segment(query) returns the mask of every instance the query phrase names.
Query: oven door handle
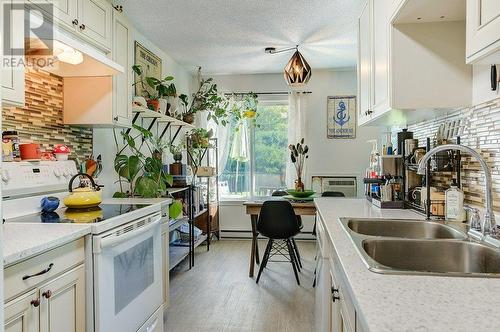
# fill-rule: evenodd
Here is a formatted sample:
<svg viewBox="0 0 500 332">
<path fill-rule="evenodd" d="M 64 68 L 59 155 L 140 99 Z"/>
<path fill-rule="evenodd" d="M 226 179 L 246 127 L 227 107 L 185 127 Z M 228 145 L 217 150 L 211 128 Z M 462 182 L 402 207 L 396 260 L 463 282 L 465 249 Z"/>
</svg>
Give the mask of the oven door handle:
<svg viewBox="0 0 500 332">
<path fill-rule="evenodd" d="M 135 230 L 130 231 L 122 235 L 102 238 L 96 238 L 99 242 L 98 248 L 102 250 L 103 249 L 116 246 L 134 237 L 136 237 L 149 231 L 153 228 L 158 226 L 161 222 L 161 217 L 158 217 L 148 225 L 141 227 Z"/>
</svg>

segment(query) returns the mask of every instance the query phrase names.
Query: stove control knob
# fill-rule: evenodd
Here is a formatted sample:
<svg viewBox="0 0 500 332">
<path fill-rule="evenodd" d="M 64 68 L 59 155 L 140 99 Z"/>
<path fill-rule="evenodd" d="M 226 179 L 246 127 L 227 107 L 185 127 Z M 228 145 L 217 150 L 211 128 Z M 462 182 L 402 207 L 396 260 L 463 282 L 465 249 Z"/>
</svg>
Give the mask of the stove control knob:
<svg viewBox="0 0 500 332">
<path fill-rule="evenodd" d="M 4 183 L 7 183 L 9 181 L 10 177 L 9 172 L 6 170 L 2 170 L 1 173 L 1 178 Z"/>
<path fill-rule="evenodd" d="M 61 175 L 61 170 L 59 169 L 54 169 L 54 175 L 59 178 L 60 176 L 61 178 L 62 173 Z"/>
</svg>

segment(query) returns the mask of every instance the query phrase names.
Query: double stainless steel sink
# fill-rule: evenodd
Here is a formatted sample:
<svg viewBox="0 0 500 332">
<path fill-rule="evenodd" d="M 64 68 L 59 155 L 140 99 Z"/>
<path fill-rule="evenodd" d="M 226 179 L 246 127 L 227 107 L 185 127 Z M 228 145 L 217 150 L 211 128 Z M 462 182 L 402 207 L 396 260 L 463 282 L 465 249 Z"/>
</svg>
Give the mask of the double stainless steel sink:
<svg viewBox="0 0 500 332">
<path fill-rule="evenodd" d="M 463 229 L 462 224 L 452 225 L 439 222 L 417 220 L 347 219 L 340 220 L 352 239 L 366 264 L 371 271 L 386 274 L 415 274 L 449 276 L 490 277 L 500 277 L 500 250 L 491 246 L 471 241 Z"/>
</svg>

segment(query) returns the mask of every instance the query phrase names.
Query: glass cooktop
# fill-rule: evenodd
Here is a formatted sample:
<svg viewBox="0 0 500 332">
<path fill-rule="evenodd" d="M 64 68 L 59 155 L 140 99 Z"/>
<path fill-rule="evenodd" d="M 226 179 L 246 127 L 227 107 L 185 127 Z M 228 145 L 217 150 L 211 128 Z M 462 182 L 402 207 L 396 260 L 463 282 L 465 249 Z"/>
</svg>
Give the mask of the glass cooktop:
<svg viewBox="0 0 500 332">
<path fill-rule="evenodd" d="M 42 222 L 43 223 L 98 223 L 126 213 L 146 207 L 147 205 L 110 204 L 101 204 L 100 206 L 91 208 L 79 209 L 62 208 L 58 209 L 53 212 L 45 212 L 8 219 L 7 222 L 34 223 Z"/>
</svg>

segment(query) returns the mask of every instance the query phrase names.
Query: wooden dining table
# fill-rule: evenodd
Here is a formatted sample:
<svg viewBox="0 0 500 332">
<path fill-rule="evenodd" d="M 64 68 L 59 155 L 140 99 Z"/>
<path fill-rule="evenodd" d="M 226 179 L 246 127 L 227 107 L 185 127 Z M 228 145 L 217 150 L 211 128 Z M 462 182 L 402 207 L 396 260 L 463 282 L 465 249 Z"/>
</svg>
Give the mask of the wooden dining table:
<svg viewBox="0 0 500 332">
<path fill-rule="evenodd" d="M 252 234 L 252 240 L 250 258 L 249 277 L 254 277 L 254 269 L 255 263 L 260 264 L 257 237 L 258 237 L 257 224 L 258 217 L 263 203 L 268 200 L 285 200 L 281 197 L 273 197 L 260 197 L 252 198 L 244 202 L 244 205 L 246 209 L 246 214 L 250 215 Z M 301 216 L 314 216 L 316 213 L 316 208 L 313 201 L 291 201 L 292 206 L 296 215 Z"/>
</svg>

